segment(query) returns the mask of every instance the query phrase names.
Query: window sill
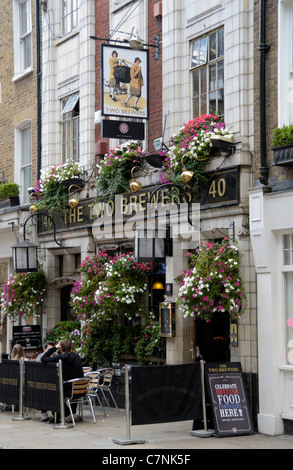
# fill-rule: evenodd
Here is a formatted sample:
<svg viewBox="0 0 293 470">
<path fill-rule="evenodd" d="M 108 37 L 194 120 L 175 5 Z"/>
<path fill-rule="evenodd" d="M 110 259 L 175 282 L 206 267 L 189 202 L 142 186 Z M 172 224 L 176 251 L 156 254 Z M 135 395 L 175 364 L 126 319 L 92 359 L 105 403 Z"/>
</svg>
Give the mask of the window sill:
<svg viewBox="0 0 293 470">
<path fill-rule="evenodd" d="M 24 71 L 17 74 L 13 76 L 12 80 L 13 82 L 17 82 L 17 81 L 27 77 L 28 75 L 32 74 L 34 70 L 33 66 L 30 67 Z"/>
<path fill-rule="evenodd" d="M 65 35 L 57 39 L 56 38 L 55 45 L 56 46 L 60 45 L 68 40 L 69 40 L 75 36 L 79 34 L 79 29 L 75 29 Z"/>
<path fill-rule="evenodd" d="M 293 372 L 293 365 L 281 365 L 283 366 L 279 366 L 279 369 L 283 371 Z"/>
</svg>

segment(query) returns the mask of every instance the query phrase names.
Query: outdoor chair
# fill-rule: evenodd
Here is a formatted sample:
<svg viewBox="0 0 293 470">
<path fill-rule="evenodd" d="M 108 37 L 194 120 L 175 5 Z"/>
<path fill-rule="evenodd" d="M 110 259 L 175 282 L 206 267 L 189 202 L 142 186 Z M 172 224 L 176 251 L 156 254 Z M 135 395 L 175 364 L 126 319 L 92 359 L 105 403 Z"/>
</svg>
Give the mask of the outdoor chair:
<svg viewBox="0 0 293 470">
<path fill-rule="evenodd" d="M 98 385 L 97 391 L 101 391 L 102 394 L 108 407 L 110 407 L 109 401 L 106 397 L 105 392 L 108 392 L 113 402 L 115 407 L 118 409 L 117 403 L 116 402 L 111 391 L 111 385 L 114 374 L 114 370 L 110 368 L 106 368 L 104 369 L 99 369 L 98 371 L 100 375 L 100 382 Z"/>
<path fill-rule="evenodd" d="M 75 403 L 79 405 L 79 417 L 82 418 L 83 416 L 83 406 L 84 400 L 87 400 L 90 406 L 94 423 L 96 423 L 96 420 L 93 406 L 91 397 L 89 393 L 89 385 L 90 379 L 86 377 L 78 378 L 62 382 L 66 387 L 65 395 L 64 400 L 70 411 L 72 421 L 75 427 L 75 423 L 74 416 L 72 411 L 72 407 L 71 405 Z M 70 386 L 69 393 L 67 391 L 67 386 Z"/>
<path fill-rule="evenodd" d="M 104 415 L 106 415 L 106 413 L 103 405 L 98 393 L 98 387 L 100 383 L 100 373 L 98 372 L 89 372 L 85 374 L 86 377 L 90 379 L 89 386 L 89 394 L 92 399 L 93 403 L 96 404 L 96 399 L 98 402 L 100 407 L 103 408 Z"/>
</svg>

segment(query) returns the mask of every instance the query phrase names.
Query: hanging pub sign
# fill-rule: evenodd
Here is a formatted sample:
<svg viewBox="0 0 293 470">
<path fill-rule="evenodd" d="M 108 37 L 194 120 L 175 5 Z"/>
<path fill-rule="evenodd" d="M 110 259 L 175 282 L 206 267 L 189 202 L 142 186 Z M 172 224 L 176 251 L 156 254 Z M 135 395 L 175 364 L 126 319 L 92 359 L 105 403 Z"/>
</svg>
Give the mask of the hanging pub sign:
<svg viewBox="0 0 293 470">
<path fill-rule="evenodd" d="M 205 375 L 212 408 L 214 417 L 214 425 L 216 433 L 219 437 L 223 437 L 241 435 L 247 435 L 255 433 L 251 417 L 251 413 L 243 378 L 242 371 L 240 363 L 211 363 L 205 365 Z"/>
<path fill-rule="evenodd" d="M 145 124 L 141 122 L 124 121 L 110 120 L 101 120 L 101 136 L 104 137 L 114 138 L 121 139 L 144 140 L 145 136 Z"/>
<path fill-rule="evenodd" d="M 148 97 L 148 50 L 134 50 L 128 47 L 113 45 L 101 44 L 101 71 L 102 75 L 101 79 L 102 87 L 102 115 L 133 118 L 148 119 L 149 98 Z"/>
</svg>

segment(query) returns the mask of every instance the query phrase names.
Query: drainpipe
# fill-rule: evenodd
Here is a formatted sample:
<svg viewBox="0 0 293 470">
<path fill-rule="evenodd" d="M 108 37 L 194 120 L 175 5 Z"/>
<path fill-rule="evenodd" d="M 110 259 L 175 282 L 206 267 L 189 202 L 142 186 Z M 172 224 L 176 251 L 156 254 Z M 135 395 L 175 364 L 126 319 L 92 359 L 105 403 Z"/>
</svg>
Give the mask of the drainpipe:
<svg viewBox="0 0 293 470">
<path fill-rule="evenodd" d="M 37 65 L 37 181 L 40 177 L 41 161 L 41 51 L 40 28 L 40 15 L 39 0 L 36 0 L 35 4 L 36 8 L 36 43 Z"/>
<path fill-rule="evenodd" d="M 260 0 L 260 11 L 259 34 L 259 45 L 258 47 L 260 55 L 260 66 L 259 79 L 260 83 L 259 87 L 260 97 L 260 159 L 261 157 L 260 175 L 259 180 L 261 184 L 266 185 L 268 184 L 268 170 L 266 154 L 266 95 L 265 97 L 266 89 L 265 83 L 266 75 L 265 69 L 266 61 L 266 53 L 270 47 L 265 44 L 266 34 L 266 0 Z"/>
</svg>

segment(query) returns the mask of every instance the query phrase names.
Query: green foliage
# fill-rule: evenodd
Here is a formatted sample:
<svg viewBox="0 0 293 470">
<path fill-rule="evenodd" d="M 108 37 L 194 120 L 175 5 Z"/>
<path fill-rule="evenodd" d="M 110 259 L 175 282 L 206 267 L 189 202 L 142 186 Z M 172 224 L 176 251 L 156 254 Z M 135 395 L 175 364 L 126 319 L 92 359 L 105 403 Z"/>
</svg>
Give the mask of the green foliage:
<svg viewBox="0 0 293 470">
<path fill-rule="evenodd" d="M 185 317 L 189 316 L 210 321 L 215 313 L 219 313 L 227 311 L 232 319 L 237 319 L 240 315 L 244 313 L 246 305 L 246 296 L 242 280 L 239 273 L 240 261 L 240 255 L 238 249 L 235 245 L 230 243 L 227 237 L 222 242 L 201 244 L 194 255 L 189 253 L 190 257 L 189 261 L 190 265 L 189 269 L 183 273 L 183 280 L 179 290 L 177 303 L 181 308 Z"/>
<path fill-rule="evenodd" d="M 4 283 L 3 291 L 1 299 L 1 312 L 12 320 L 22 317 L 26 318 L 31 316 L 38 317 L 44 313 L 44 304 L 46 292 L 46 279 L 45 274 L 42 270 L 38 272 L 26 273 L 19 273 L 10 276 L 9 280 Z"/>
<path fill-rule="evenodd" d="M 82 170 L 78 162 L 69 159 L 66 163 L 59 165 L 46 168 L 41 170 L 41 176 L 34 189 L 34 193 L 39 200 L 38 206 L 39 210 L 46 210 L 51 214 L 58 211 L 69 210 L 68 201 L 68 189 L 64 186 L 63 181 L 72 178 L 78 178 Z"/>
<path fill-rule="evenodd" d="M 137 141 L 129 141 L 125 143 L 108 152 L 98 166 L 97 189 L 97 193 L 96 200 L 98 201 L 105 197 L 112 199 L 115 194 L 129 191 L 129 181 L 131 177 L 131 170 L 134 166 L 139 165 L 139 159 L 141 155 L 141 149 Z"/>
<path fill-rule="evenodd" d="M 8 182 L 2 183 L 0 185 L 0 199 L 3 199 L 11 197 L 15 197 L 19 196 L 19 185 L 15 183 L 7 181 Z"/>
<path fill-rule="evenodd" d="M 290 144 L 293 144 L 293 123 L 288 126 L 286 125 L 280 128 L 276 128 L 273 132 L 272 145 L 273 148 L 275 148 Z"/>
<path fill-rule="evenodd" d="M 181 186 L 185 186 L 181 178 L 181 174 L 184 168 L 189 171 L 193 171 L 194 174 L 187 187 L 191 189 L 196 198 L 199 196 L 201 189 L 207 181 L 207 179 L 204 173 L 206 165 L 211 155 L 211 137 L 215 136 L 218 137 L 224 136 L 232 140 L 232 135 L 229 130 L 225 127 L 225 123 L 221 122 L 218 116 L 205 114 L 190 121 L 183 126 L 176 135 L 170 139 L 171 145 L 168 152 L 168 157 L 164 160 L 165 172 L 161 177 L 161 183 L 167 183 L 170 181 Z"/>
</svg>

